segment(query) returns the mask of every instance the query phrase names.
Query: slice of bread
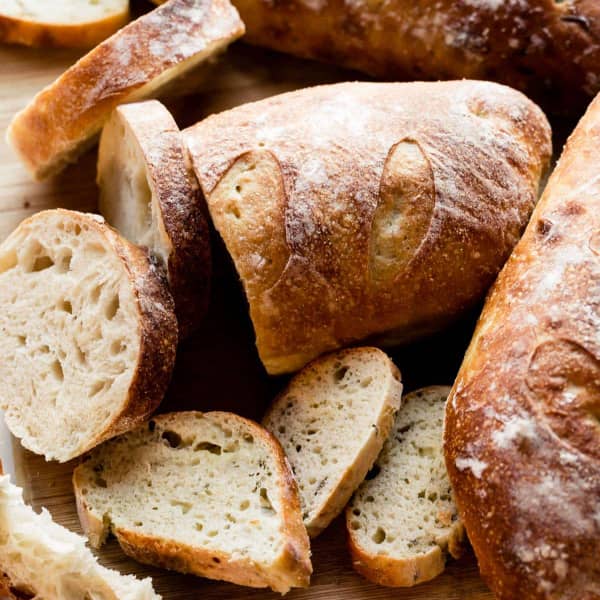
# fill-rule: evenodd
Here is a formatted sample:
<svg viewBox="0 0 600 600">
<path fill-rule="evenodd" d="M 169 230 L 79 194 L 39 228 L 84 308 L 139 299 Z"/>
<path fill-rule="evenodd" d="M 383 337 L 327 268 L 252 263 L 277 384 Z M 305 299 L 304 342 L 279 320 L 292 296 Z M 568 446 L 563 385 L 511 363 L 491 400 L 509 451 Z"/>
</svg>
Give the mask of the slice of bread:
<svg viewBox="0 0 600 600">
<path fill-rule="evenodd" d="M 342 510 L 371 467 L 381 450 L 394 422 L 395 415 L 400 405 L 402 389 L 399 371 L 385 353 L 375 348 L 362 347 L 340 351 L 315 360 L 295 376 L 264 417 L 263 425 L 278 438 L 289 460 L 299 488 L 304 522 L 311 537 L 318 535 Z"/>
<path fill-rule="evenodd" d="M 129 20 L 129 0 L 51 0 L 1 0 L 0 5 L 0 41 L 35 46 L 79 47 L 84 48 L 93 47 L 125 25 Z"/>
<path fill-rule="evenodd" d="M 170 0 L 163 5 L 135 20 L 91 51 L 33 99 L 29 105 L 15 116 L 8 129 L 8 139 L 35 179 L 43 179 L 59 171 L 96 142 L 97 135 L 115 107 L 120 104 L 152 97 L 162 91 L 166 84 L 215 55 L 244 32 L 244 27 L 235 8 L 226 0 Z"/>
<path fill-rule="evenodd" d="M 390 586 L 410 586 L 433 579 L 444 570 L 446 553 L 456 557 L 460 555 L 464 528 L 459 520 L 443 458 L 442 441 L 445 403 L 450 387 L 433 386 L 408 394 L 403 401 L 403 405 L 396 418 L 393 430 L 367 479 L 359 488 L 346 510 L 346 520 L 353 566 L 357 571 L 375 583 Z"/>
<path fill-rule="evenodd" d="M 239 416 L 221 412 L 181 412 L 157 416 L 147 424 L 94 450 L 86 462 L 76 468 L 73 478 L 80 521 L 93 546 L 100 546 L 111 530 L 126 553 L 139 561 L 179 571 L 254 587 L 269 587 L 284 594 L 292 587 L 306 587 L 312 570 L 308 537 L 302 523 L 297 489 L 283 452 L 276 439 L 260 426 Z"/>
<path fill-rule="evenodd" d="M 125 240 L 99 216 L 58 209 L 38 213 L 21 223 L 0 247 L 0 403 L 8 428 L 29 449 L 50 459 L 65 461 L 81 454 L 104 440 L 133 428 L 148 417 L 161 401 L 171 375 L 177 342 L 177 327 L 173 303 L 162 271 L 151 262 L 146 252 Z"/>
<path fill-rule="evenodd" d="M 102 132 L 99 148 L 97 180 L 100 188 L 100 211 L 110 224 L 133 243 L 147 247 L 166 268 L 170 286 L 175 302 L 180 334 L 183 337 L 198 325 L 208 306 L 210 269 L 210 251 L 208 227 L 202 210 L 200 191 L 177 125 L 170 113 L 159 101 L 151 101 L 122 105 L 113 112 Z"/>
<path fill-rule="evenodd" d="M 11 483 L 8 475 L 0 475 L 0 569 L 7 575 L 3 580 L 3 585 L 12 598 L 32 598 L 50 600 L 80 600 L 87 598 L 98 600 L 155 600 L 161 597 L 153 591 L 151 579 L 139 580 L 132 576 L 125 576 L 99 565 L 90 550 L 86 547 L 84 538 L 55 523 L 45 508 L 39 515 L 23 502 L 22 490 Z"/>
</svg>

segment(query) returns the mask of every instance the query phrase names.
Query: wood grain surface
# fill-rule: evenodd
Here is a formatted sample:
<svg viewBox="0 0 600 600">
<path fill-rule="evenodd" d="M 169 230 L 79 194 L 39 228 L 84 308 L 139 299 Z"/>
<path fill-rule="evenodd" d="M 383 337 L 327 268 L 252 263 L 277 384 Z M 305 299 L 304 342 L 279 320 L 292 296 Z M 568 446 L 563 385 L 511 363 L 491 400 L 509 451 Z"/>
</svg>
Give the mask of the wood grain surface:
<svg viewBox="0 0 600 600">
<path fill-rule="evenodd" d="M 160 412 L 180 409 L 229 410 L 257 419 L 285 380 L 267 377 L 254 350 L 252 328 L 247 316 L 246 306 L 233 269 L 215 234 L 215 272 L 210 313 L 203 328 L 180 348 L 173 381 Z M 4 133 L 11 116 L 78 57 L 71 52 L 0 46 L 0 127 L 3 135 L 0 144 L 0 240 L 4 237 L 25 217 L 39 210 L 58 206 L 81 210 L 96 210 L 95 150 L 50 182 L 34 184 L 4 141 Z M 167 103 L 182 126 L 193 123 L 207 114 L 287 90 L 320 83 L 360 78 L 355 74 L 254 49 L 238 44 L 214 66 L 195 72 L 177 85 Z M 412 589 L 390 589 L 370 584 L 353 572 L 346 548 L 343 524 L 339 519 L 313 543 L 314 573 L 310 589 L 290 592 L 289 599 L 365 599 L 490 600 L 492 595 L 479 578 L 474 558 L 469 552 L 459 561 L 451 561 L 446 572 L 434 581 Z M 12 439 L 13 467 L 17 483 L 24 487 L 27 499 L 37 507 L 46 506 L 57 521 L 77 532 L 81 532 L 76 513 L 71 484 L 72 464 L 45 463 L 43 459 L 24 450 Z M 451 383 L 471 334 L 474 321 L 474 313 L 440 336 L 391 353 L 403 374 L 406 390 L 422 385 Z M 125 572 L 152 576 L 157 590 L 165 599 L 194 599 L 277 598 L 275 594 L 163 571 L 137 564 L 125 557 L 115 541 L 111 541 L 99 553 L 102 563 Z"/>
</svg>

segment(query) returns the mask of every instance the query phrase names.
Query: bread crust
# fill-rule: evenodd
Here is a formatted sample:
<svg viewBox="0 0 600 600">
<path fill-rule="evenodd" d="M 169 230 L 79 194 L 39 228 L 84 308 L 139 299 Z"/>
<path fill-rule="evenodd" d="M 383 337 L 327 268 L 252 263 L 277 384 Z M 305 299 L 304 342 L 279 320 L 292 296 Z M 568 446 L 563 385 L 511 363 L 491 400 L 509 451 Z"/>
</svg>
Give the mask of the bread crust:
<svg viewBox="0 0 600 600">
<path fill-rule="evenodd" d="M 260 439 L 274 454 L 279 473 L 283 528 L 282 535 L 286 540 L 283 549 L 276 562 L 268 569 L 245 558 L 232 556 L 227 553 L 194 547 L 112 526 L 108 521 L 101 521 L 87 505 L 81 491 L 84 484 L 78 477 L 79 468 L 74 470 L 73 479 L 77 508 L 82 526 L 92 545 L 97 547 L 102 544 L 109 532 L 109 526 L 125 553 L 142 563 L 150 564 L 182 572 L 224 580 L 251 587 L 269 587 L 275 591 L 286 593 L 292 587 L 308 587 L 312 570 L 309 540 L 301 518 L 300 504 L 297 487 L 287 460 L 279 443 L 269 432 L 254 422 L 234 414 L 216 411 L 204 413 L 204 417 L 218 422 L 224 419 L 235 421 L 237 426 L 249 432 L 256 439 Z M 192 417 L 198 413 L 191 411 L 177 414 Z M 157 422 L 169 415 L 160 415 L 154 418 Z"/>
<path fill-rule="evenodd" d="M 148 183 L 158 206 L 158 227 L 162 244 L 169 249 L 167 259 L 167 274 L 171 291 L 174 298 L 180 336 L 185 337 L 199 325 L 208 308 L 211 265 L 210 236 L 205 215 L 205 204 L 191 165 L 187 150 L 183 144 L 178 126 L 168 110 L 157 100 L 118 106 L 111 119 L 128 130 L 128 139 L 135 140 L 144 160 Z M 111 161 L 112 148 L 108 147 L 103 153 L 104 132 L 101 139 L 98 163 L 98 183 L 101 189 L 100 209 L 103 213 L 103 202 L 110 203 L 111 199 L 104 199 L 102 193 L 102 170 L 120 168 Z"/>
<path fill-rule="evenodd" d="M 480 572 L 499 600 L 524 599 L 598 600 L 600 596 L 600 512 L 600 441 L 598 416 L 600 412 L 600 287 L 600 181 L 597 158 L 600 147 L 600 98 L 596 98 L 571 136 L 524 235 L 492 289 L 447 405 L 445 437 L 446 460 L 460 514 L 479 561 Z"/>
<path fill-rule="evenodd" d="M 395 330 L 398 339 L 408 340 L 418 332 L 437 330 L 481 298 L 513 248 L 536 201 L 539 182 L 550 156 L 550 129 L 540 109 L 519 93 L 496 84 L 465 81 L 459 82 L 395 84 L 349 83 L 310 88 L 252 103 L 210 117 L 183 132 L 214 223 L 225 242 L 244 284 L 261 359 L 270 374 L 295 371 L 320 354 L 373 335 Z"/>
<path fill-rule="evenodd" d="M 40 180 L 58 172 L 96 142 L 97 135 L 113 109 L 119 104 L 156 94 L 176 74 L 220 50 L 243 33 L 244 27 L 237 12 L 227 0 L 170 0 L 162 6 L 132 22 L 80 59 L 53 83 L 38 94 L 29 105 L 15 116 L 8 129 L 8 139 L 34 178 Z"/>
<path fill-rule="evenodd" d="M 505 2 L 483 2 L 443 0 L 434 3 L 410 0 L 361 0 L 350 3 L 340 0 L 288 0 L 274 4 L 269 0 L 233 0 L 247 27 L 246 41 L 304 57 L 318 59 L 357 69 L 386 80 L 455 79 L 466 78 L 498 81 L 525 92 L 549 110 L 578 114 L 600 89 L 600 7 L 595 0 L 574 0 L 570 2 L 556 2 L 552 0 L 524 0 Z"/>
</svg>

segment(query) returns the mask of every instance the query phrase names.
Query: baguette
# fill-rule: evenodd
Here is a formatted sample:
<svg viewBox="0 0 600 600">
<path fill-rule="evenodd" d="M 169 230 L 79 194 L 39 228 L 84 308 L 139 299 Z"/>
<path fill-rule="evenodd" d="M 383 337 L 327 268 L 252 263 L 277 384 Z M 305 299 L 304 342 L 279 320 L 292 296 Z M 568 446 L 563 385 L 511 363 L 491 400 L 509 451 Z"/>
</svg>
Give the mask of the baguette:
<svg viewBox="0 0 600 600">
<path fill-rule="evenodd" d="M 320 354 L 377 334 L 387 333 L 393 342 L 406 341 L 445 326 L 483 296 L 519 238 L 536 201 L 539 185 L 551 153 L 550 130 L 543 113 L 520 93 L 497 84 L 465 81 L 434 83 L 349 83 L 309 88 L 244 105 L 206 119 L 183 132 L 214 223 L 235 263 L 248 299 L 259 354 L 269 374 L 295 371 Z"/>
<path fill-rule="evenodd" d="M 478 559 L 481 573 L 498 600 L 599 600 L 600 592 L 600 278 L 600 97 L 595 99 L 570 138 L 527 229 L 490 294 L 447 405 L 445 444 L 446 460 L 460 513 Z"/>
<path fill-rule="evenodd" d="M 176 78 L 214 56 L 243 33 L 244 27 L 236 11 L 227 0 L 170 0 L 163 5 L 129 24 L 83 57 L 53 83 L 42 91 L 20 112 L 13 118 L 8 130 L 8 140 L 35 179 L 44 179 L 60 171 L 94 144 L 101 129 L 115 107 L 119 104 L 155 96 Z"/>
<path fill-rule="evenodd" d="M 208 307 L 210 270 L 210 248 L 208 227 L 202 209 L 200 192 L 177 126 L 172 116 L 160 102 L 154 100 L 117 107 L 103 129 L 99 145 L 97 181 L 100 189 L 100 211 L 110 224 L 133 243 L 146 246 L 165 268 L 175 303 L 180 335 L 184 337 L 198 326 Z"/>
<path fill-rule="evenodd" d="M 462 550 L 463 530 L 452 496 L 442 450 L 442 434 L 445 404 L 450 388 L 442 386 L 433 386 L 408 394 L 403 400 L 403 405 L 396 418 L 393 429 L 372 471 L 356 493 L 346 510 L 346 521 L 349 544 L 354 569 L 372 581 L 381 585 L 407 587 L 430 580 L 444 571 L 447 552 L 457 558 Z"/>
<path fill-rule="evenodd" d="M 128 0 L 100 0 L 96 1 L 82 0 L 54 0 L 50 3 L 43 0 L 1 0 L 0 5 L 0 42 L 15 43 L 31 46 L 46 46 L 90 48 L 96 45 L 125 25 L 129 20 L 130 14 Z"/>
<path fill-rule="evenodd" d="M 311 571 L 309 543 L 302 521 L 296 486 L 281 447 L 269 433 L 257 424 L 230 413 L 181 412 L 156 417 L 147 424 L 94 450 L 83 464 L 75 469 L 73 479 L 80 521 L 93 546 L 99 547 L 111 530 L 126 553 L 139 561 L 183 572 L 254 587 L 269 587 L 284 594 L 292 587 L 307 587 Z"/>
<path fill-rule="evenodd" d="M 513 0 L 509 1 L 443 0 L 432 2 L 409 0 L 290 0 L 275 3 L 270 0 L 233 0 L 247 28 L 246 41 L 307 58 L 314 58 L 357 69 L 386 80 L 455 79 L 467 78 L 498 81 L 521 90 L 549 110 L 578 115 L 600 89 L 600 5 L 597 0 Z"/>
<path fill-rule="evenodd" d="M 150 261 L 146 253 L 123 239 L 98 216 L 57 209 L 38 213 L 21 223 L 0 247 L 0 350 L 3 358 L 0 362 L 0 404 L 8 428 L 29 450 L 62 462 L 72 459 L 106 439 L 130 429 L 146 419 L 162 400 L 174 365 L 177 331 L 173 302 L 162 274 Z"/>
<path fill-rule="evenodd" d="M 263 425 L 278 438 L 289 460 L 299 488 L 304 523 L 310 537 L 315 537 L 325 529 L 333 519 L 341 513 L 353 493 L 362 481 L 380 452 L 393 424 L 395 414 L 399 408 L 402 390 L 399 371 L 383 352 L 375 348 L 364 347 L 344 350 L 315 360 L 298 373 L 276 400 L 263 419 Z"/>
</svg>

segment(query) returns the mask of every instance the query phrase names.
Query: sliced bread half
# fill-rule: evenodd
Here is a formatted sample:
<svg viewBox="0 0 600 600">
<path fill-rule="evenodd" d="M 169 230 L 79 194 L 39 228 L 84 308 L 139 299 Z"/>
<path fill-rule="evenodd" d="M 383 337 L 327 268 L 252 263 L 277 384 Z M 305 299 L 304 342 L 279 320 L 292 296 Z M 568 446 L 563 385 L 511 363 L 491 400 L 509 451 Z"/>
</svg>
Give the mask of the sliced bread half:
<svg viewBox="0 0 600 600">
<path fill-rule="evenodd" d="M 122 105 L 114 111 L 102 131 L 99 148 L 97 181 L 100 189 L 100 211 L 110 224 L 133 243 L 147 247 L 166 268 L 170 286 L 175 302 L 180 334 L 183 337 L 198 325 L 208 306 L 210 267 L 210 251 L 208 227 L 202 210 L 200 191 L 177 125 L 168 110 L 159 101 L 152 100 L 144 102 Z"/>
<path fill-rule="evenodd" d="M 315 360 L 295 376 L 264 417 L 263 425 L 279 439 L 289 460 L 299 488 L 304 522 L 311 537 L 318 535 L 342 510 L 371 467 L 380 452 L 393 424 L 395 415 L 400 405 L 402 389 L 399 371 L 385 353 L 371 346 L 340 351 Z"/>
<path fill-rule="evenodd" d="M 6 574 L 3 583 L 12 598 L 32 598 L 50 600 L 80 600 L 87 598 L 98 600 L 157 600 L 161 597 L 153 591 L 151 579 L 139 580 L 131 576 L 125 576 L 99 565 L 90 550 L 86 547 L 84 538 L 55 523 L 45 509 L 39 514 L 23 502 L 22 490 L 11 483 L 8 475 L 0 475 L 0 569 Z"/>
<path fill-rule="evenodd" d="M 455 507 L 443 457 L 442 441 L 445 403 L 450 387 L 432 386 L 407 395 L 398 414 L 391 434 L 367 479 L 359 488 L 346 510 L 346 521 L 354 569 L 375 583 L 390 586 L 410 586 L 433 579 L 444 570 L 446 553 L 456 556 L 460 555 L 463 529 Z"/>
<path fill-rule="evenodd" d="M 312 570 L 308 538 L 302 523 L 297 489 L 281 447 L 275 438 L 259 425 L 230 413 L 181 412 L 157 416 L 147 424 L 94 450 L 86 462 L 76 468 L 73 478 L 80 521 L 93 546 L 100 546 L 110 531 L 114 534 L 125 552 L 139 561 L 179 571 L 254 587 L 269 587 L 284 594 L 292 587 L 306 587 Z"/>
<path fill-rule="evenodd" d="M 122 27 L 129 21 L 129 0 L 54 0 L 50 3 L 46 0 L 1 0 L 0 5 L 0 41 L 35 46 L 80 47 L 93 47 Z"/>
<path fill-rule="evenodd" d="M 170 0 L 163 5 L 132 22 L 95 48 L 70 68 L 52 84 L 37 95 L 30 104 L 15 116 L 8 129 L 8 138 L 35 179 L 43 179 L 59 171 L 93 144 L 111 112 L 117 105 L 154 96 L 177 77 L 210 58 L 244 33 L 244 27 L 235 8 L 226 0 Z"/>
<path fill-rule="evenodd" d="M 162 400 L 173 368 L 177 341 L 177 326 L 173 303 L 162 270 L 154 265 L 146 252 L 125 240 L 99 216 L 58 209 L 38 213 L 21 223 L 0 247 L 0 398 L 0 405 L 8 428 L 29 449 L 50 459 L 65 461 L 81 454 L 104 440 L 128 430 L 145 420 Z"/>
</svg>

